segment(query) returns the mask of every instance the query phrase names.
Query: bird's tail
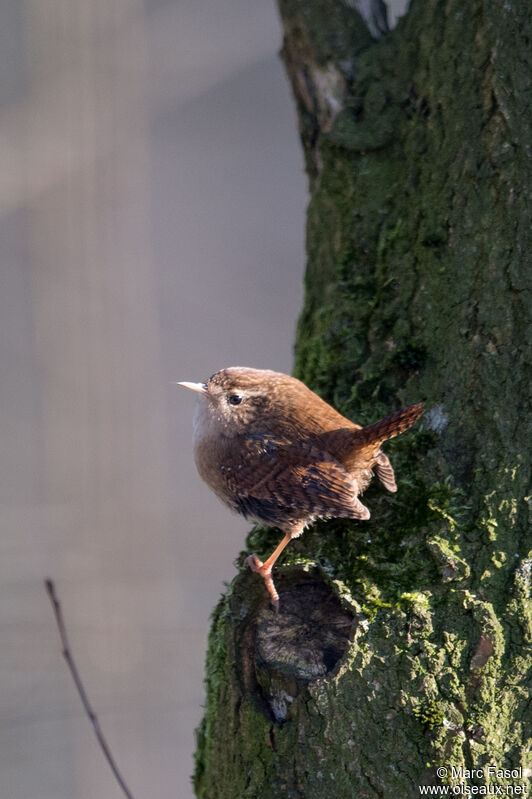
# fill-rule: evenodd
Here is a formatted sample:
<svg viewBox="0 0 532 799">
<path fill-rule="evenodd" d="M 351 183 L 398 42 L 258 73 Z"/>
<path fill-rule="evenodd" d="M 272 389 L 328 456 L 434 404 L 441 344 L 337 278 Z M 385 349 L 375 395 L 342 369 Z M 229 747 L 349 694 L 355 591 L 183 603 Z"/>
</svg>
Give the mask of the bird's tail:
<svg viewBox="0 0 532 799">
<path fill-rule="evenodd" d="M 423 412 L 423 403 L 417 403 L 417 404 L 401 410 L 381 420 L 356 431 L 357 442 L 363 447 L 373 444 L 379 445 L 383 442 L 396 436 L 403 432 L 413 425 Z"/>
</svg>

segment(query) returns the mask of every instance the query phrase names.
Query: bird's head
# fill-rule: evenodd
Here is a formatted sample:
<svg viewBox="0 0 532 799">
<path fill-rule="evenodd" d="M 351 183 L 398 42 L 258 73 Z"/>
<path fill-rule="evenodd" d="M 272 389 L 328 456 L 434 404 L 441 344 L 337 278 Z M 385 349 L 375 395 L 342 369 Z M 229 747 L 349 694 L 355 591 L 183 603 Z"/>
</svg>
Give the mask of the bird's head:
<svg viewBox="0 0 532 799">
<path fill-rule="evenodd" d="M 208 419 L 211 423 L 216 423 L 227 432 L 238 433 L 259 431 L 269 426 L 271 418 L 283 413 L 283 403 L 290 392 L 290 384 L 296 380 L 271 370 L 262 370 L 243 367 L 230 367 L 217 372 L 204 383 L 179 382 L 180 385 L 198 393 L 198 419 Z"/>
</svg>

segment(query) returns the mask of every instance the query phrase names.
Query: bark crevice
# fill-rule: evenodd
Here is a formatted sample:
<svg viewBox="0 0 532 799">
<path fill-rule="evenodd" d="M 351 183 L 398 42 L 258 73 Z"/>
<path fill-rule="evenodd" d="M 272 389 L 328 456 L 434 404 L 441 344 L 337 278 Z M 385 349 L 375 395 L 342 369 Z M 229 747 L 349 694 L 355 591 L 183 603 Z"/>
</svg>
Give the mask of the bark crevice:
<svg viewBox="0 0 532 799">
<path fill-rule="evenodd" d="M 229 613 L 237 613 L 239 618 L 234 627 L 233 647 L 236 654 L 235 666 L 243 695 L 263 714 L 277 724 L 281 724 L 291 717 L 291 705 L 305 691 L 308 684 L 336 674 L 354 639 L 358 622 L 356 607 L 339 595 L 338 590 L 323 574 L 320 569 L 309 564 L 305 569 L 294 566 L 281 568 L 276 576 L 276 582 L 280 596 L 280 605 L 278 613 L 271 606 L 261 581 L 255 575 L 243 573 L 237 580 L 230 600 Z M 243 593 L 252 598 L 251 602 L 242 603 L 241 598 Z"/>
</svg>

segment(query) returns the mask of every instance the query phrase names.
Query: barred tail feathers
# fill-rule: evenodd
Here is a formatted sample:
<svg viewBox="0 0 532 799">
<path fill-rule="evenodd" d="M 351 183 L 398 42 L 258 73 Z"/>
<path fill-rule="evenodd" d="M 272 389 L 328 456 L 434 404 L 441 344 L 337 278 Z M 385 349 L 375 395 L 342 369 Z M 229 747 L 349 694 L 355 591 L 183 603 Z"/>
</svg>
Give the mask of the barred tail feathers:
<svg viewBox="0 0 532 799">
<path fill-rule="evenodd" d="M 418 403 L 402 410 L 361 429 L 356 432 L 356 437 L 360 444 L 364 447 L 371 444 L 379 444 L 398 435 L 406 430 L 413 425 L 423 412 L 424 403 Z"/>
</svg>

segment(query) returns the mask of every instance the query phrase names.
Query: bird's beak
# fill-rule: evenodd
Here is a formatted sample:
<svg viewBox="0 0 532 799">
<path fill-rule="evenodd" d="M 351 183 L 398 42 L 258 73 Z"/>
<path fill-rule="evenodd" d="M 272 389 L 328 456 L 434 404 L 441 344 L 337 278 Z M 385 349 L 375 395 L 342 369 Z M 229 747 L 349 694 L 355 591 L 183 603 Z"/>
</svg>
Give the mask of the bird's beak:
<svg viewBox="0 0 532 799">
<path fill-rule="evenodd" d="M 201 393 L 206 393 L 207 389 L 205 383 L 183 382 L 177 382 L 176 384 L 196 392 Z"/>
</svg>

